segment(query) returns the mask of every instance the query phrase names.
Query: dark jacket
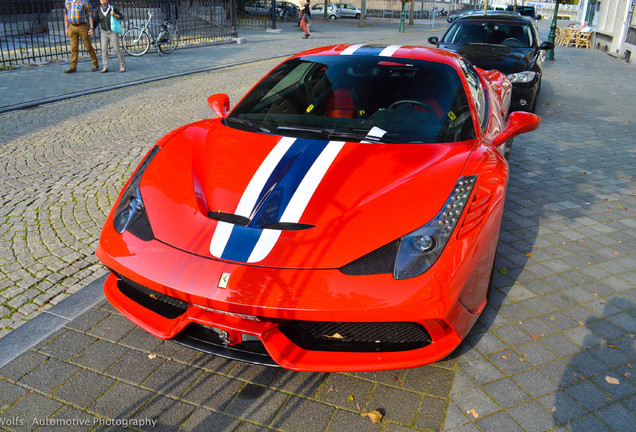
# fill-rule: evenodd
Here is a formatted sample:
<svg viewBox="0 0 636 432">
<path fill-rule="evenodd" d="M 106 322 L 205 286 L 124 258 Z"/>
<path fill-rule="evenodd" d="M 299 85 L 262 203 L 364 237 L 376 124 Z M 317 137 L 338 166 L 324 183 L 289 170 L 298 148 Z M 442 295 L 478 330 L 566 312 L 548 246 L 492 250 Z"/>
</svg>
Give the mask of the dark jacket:
<svg viewBox="0 0 636 432">
<path fill-rule="evenodd" d="M 93 24 L 95 28 L 99 25 L 101 29 L 109 31 L 111 30 L 110 25 L 110 13 L 106 17 L 102 12 L 101 5 L 98 5 L 94 13 L 93 20 Z M 121 22 L 124 18 L 118 8 L 110 4 L 110 6 L 115 13 L 119 18 L 118 18 Z"/>
</svg>

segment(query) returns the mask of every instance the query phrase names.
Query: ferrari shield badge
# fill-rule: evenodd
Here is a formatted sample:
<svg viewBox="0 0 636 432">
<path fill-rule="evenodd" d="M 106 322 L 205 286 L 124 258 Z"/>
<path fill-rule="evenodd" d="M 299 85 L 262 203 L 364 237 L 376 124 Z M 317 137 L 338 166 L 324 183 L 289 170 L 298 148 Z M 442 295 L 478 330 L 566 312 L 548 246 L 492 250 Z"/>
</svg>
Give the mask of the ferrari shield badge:
<svg viewBox="0 0 636 432">
<path fill-rule="evenodd" d="M 218 283 L 218 287 L 221 288 L 227 288 L 230 279 L 231 273 L 227 273 L 223 272 L 221 276 Z"/>
</svg>

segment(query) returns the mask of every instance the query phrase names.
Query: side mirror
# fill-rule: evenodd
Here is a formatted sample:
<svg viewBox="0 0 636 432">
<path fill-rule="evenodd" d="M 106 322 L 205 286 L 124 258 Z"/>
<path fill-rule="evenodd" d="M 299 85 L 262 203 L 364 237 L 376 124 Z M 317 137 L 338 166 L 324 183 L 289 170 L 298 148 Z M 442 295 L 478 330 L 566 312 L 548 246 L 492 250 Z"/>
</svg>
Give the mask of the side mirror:
<svg viewBox="0 0 636 432">
<path fill-rule="evenodd" d="M 225 118 L 230 108 L 230 103 L 228 94 L 216 94 L 211 96 L 207 100 L 209 105 L 212 109 L 217 115 L 217 116 L 221 118 Z"/>
<path fill-rule="evenodd" d="M 439 40 L 437 36 L 431 36 L 433 37 L 429 37 L 428 40 L 429 43 L 434 45 L 439 46 Z"/>
<path fill-rule="evenodd" d="M 521 134 L 532 131 L 538 128 L 541 120 L 539 116 L 528 112 L 518 111 L 513 111 L 509 116 L 507 126 L 499 135 L 495 137 L 492 144 L 495 148 L 507 141 Z"/>
<path fill-rule="evenodd" d="M 554 49 L 554 44 L 553 42 L 545 41 L 539 46 L 539 50 L 549 50 Z"/>
</svg>

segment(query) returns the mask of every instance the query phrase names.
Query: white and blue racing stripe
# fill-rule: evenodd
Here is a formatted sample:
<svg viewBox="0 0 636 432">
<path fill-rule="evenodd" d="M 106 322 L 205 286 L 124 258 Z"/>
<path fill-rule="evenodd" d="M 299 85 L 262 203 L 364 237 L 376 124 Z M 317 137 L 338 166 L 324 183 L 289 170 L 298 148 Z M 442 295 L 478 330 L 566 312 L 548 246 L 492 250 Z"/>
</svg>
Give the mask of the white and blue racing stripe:
<svg viewBox="0 0 636 432">
<path fill-rule="evenodd" d="M 386 47 L 380 46 L 360 44 L 356 44 L 348 47 L 341 52 L 340 55 L 363 55 L 374 56 L 391 57 L 396 51 L 402 47 L 402 45 L 391 45 Z"/>
<path fill-rule="evenodd" d="M 276 244 L 281 232 L 277 229 L 261 229 L 260 227 L 275 223 L 297 223 L 326 172 L 345 143 L 302 139 L 283 138 L 268 155 L 251 180 L 240 200 L 235 214 L 247 217 L 252 221 L 248 226 L 234 225 L 219 221 L 210 245 L 210 252 L 214 257 L 240 262 L 258 262 L 265 258 Z"/>
</svg>

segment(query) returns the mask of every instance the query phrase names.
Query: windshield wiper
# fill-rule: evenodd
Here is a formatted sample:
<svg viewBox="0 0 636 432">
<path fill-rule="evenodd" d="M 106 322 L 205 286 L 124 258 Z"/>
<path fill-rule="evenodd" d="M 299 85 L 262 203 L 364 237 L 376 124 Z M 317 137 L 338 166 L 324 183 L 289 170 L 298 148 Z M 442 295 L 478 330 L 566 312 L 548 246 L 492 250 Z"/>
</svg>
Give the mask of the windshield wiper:
<svg viewBox="0 0 636 432">
<path fill-rule="evenodd" d="M 381 142 L 392 143 L 397 143 L 398 141 L 391 140 L 381 137 L 367 135 L 367 133 L 343 132 L 336 131 L 335 129 L 323 129 L 307 127 L 291 126 L 281 126 L 277 128 L 280 130 L 310 132 L 320 134 L 325 134 L 330 139 L 347 139 L 361 141 Z"/>
<path fill-rule="evenodd" d="M 474 43 L 470 43 L 467 45 L 471 45 L 488 46 L 492 46 L 505 47 L 506 45 L 490 43 L 480 43 L 472 42 Z"/>
<path fill-rule="evenodd" d="M 244 119 L 236 117 L 226 117 L 225 120 L 226 122 L 230 121 L 238 123 L 244 125 L 246 125 L 259 132 L 265 133 L 267 134 L 271 134 L 271 131 L 267 128 L 255 122 L 248 119 Z"/>
<path fill-rule="evenodd" d="M 326 131 L 324 132 L 328 132 L 328 138 L 333 139 L 351 139 L 361 141 L 366 141 L 382 143 L 398 143 L 398 141 L 386 139 L 387 138 L 370 135 L 360 133 L 350 132 Z"/>
</svg>

